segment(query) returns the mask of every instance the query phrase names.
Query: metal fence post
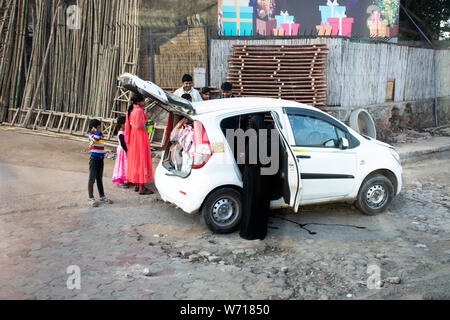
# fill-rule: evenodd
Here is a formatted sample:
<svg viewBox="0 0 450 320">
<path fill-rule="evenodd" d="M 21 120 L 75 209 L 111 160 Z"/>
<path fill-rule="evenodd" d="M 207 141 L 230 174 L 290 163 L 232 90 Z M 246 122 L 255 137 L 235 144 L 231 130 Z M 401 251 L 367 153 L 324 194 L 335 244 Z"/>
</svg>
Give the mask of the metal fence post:
<svg viewBox="0 0 450 320">
<path fill-rule="evenodd" d="M 205 53 L 206 63 L 205 82 L 206 86 L 209 87 L 210 85 L 210 55 L 209 38 L 208 29 L 206 24 L 204 25 L 205 41 Z"/>
<path fill-rule="evenodd" d="M 151 80 L 154 84 L 155 80 L 154 63 L 154 54 L 153 41 L 153 37 L 152 30 L 150 27 L 150 46 L 151 64 Z"/>
<path fill-rule="evenodd" d="M 435 57 L 436 55 L 436 51 L 434 46 L 432 43 L 425 34 L 408 13 L 404 6 L 400 3 L 400 7 L 418 30 L 428 43 L 432 49 L 433 51 L 433 58 L 434 88 L 434 93 L 435 91 L 434 98 L 434 109 L 435 123 L 436 127 L 439 127 L 438 116 L 438 110 L 437 93 L 438 95 L 437 88 L 437 77 L 436 73 L 437 73 L 436 61 Z"/>
</svg>

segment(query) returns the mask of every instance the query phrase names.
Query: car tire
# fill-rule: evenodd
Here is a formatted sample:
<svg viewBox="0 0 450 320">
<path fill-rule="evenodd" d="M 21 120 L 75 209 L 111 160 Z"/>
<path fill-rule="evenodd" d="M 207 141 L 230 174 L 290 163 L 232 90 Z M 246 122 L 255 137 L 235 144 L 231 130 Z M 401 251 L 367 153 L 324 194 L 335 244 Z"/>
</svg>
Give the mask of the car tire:
<svg viewBox="0 0 450 320">
<path fill-rule="evenodd" d="M 375 174 L 370 176 L 365 180 L 360 189 L 355 205 L 360 211 L 366 215 L 370 216 L 374 216 L 382 213 L 386 211 L 394 197 L 394 186 L 391 180 L 385 176 L 379 174 Z"/>
<path fill-rule="evenodd" d="M 215 233 L 222 234 L 231 233 L 237 230 L 242 218 L 242 207 L 241 194 L 238 190 L 227 187 L 213 191 L 206 199 L 201 210 L 201 216 L 203 221 L 208 228 L 210 230 Z"/>
</svg>

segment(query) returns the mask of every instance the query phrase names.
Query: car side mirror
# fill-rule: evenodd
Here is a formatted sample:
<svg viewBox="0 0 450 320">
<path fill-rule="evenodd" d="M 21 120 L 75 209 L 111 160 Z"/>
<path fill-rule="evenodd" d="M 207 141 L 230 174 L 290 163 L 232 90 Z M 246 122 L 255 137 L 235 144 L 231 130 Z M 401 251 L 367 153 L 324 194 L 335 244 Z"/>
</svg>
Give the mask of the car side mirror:
<svg viewBox="0 0 450 320">
<path fill-rule="evenodd" d="M 340 139 L 340 148 L 344 150 L 349 148 L 349 140 L 348 142 L 347 138 L 343 137 L 341 138 Z"/>
</svg>

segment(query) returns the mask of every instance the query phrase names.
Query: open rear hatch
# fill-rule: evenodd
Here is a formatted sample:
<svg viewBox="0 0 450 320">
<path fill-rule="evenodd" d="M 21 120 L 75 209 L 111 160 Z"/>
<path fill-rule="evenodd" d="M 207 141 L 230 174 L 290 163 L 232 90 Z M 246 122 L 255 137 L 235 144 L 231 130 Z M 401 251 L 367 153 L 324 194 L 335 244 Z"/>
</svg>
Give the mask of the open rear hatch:
<svg viewBox="0 0 450 320">
<path fill-rule="evenodd" d="M 195 115 L 195 110 L 190 102 L 169 92 L 165 91 L 150 81 L 145 81 L 134 75 L 126 73 L 120 76 L 119 79 L 125 89 L 140 93 L 160 107 L 167 111 L 176 115 L 173 120 L 179 121 L 176 126 L 169 125 L 170 137 L 163 153 L 162 165 L 170 172 L 165 174 L 184 178 L 188 177 L 193 169 L 202 168 L 212 155 L 212 150 L 203 125 L 198 121 L 194 121 L 191 117 Z"/>
<path fill-rule="evenodd" d="M 118 77 L 121 82 L 123 87 L 128 90 L 141 93 L 145 97 L 155 102 L 160 107 L 169 112 L 171 112 L 192 120 L 191 117 L 195 114 L 195 110 L 192 104 L 187 100 L 177 96 L 162 89 L 152 82 L 143 80 L 135 75 L 129 73 L 125 73 Z"/>
</svg>

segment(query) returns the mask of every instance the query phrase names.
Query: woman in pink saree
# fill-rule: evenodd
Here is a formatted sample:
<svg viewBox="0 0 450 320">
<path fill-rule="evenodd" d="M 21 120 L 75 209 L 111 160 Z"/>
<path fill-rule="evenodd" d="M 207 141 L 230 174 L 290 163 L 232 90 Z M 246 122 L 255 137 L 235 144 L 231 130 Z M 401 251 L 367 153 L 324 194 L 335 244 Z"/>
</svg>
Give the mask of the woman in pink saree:
<svg viewBox="0 0 450 320">
<path fill-rule="evenodd" d="M 152 163 L 150 147 L 148 134 L 146 128 L 146 124 L 147 117 L 144 111 L 145 99 L 143 95 L 139 93 L 135 93 L 132 98 L 132 104 L 128 109 L 126 120 L 126 143 L 128 148 L 127 171 L 127 175 L 128 181 L 136 184 L 135 192 L 138 192 L 142 195 L 152 194 L 155 193 L 145 186 L 145 183 L 152 182 L 154 181 L 152 168 Z"/>
</svg>

